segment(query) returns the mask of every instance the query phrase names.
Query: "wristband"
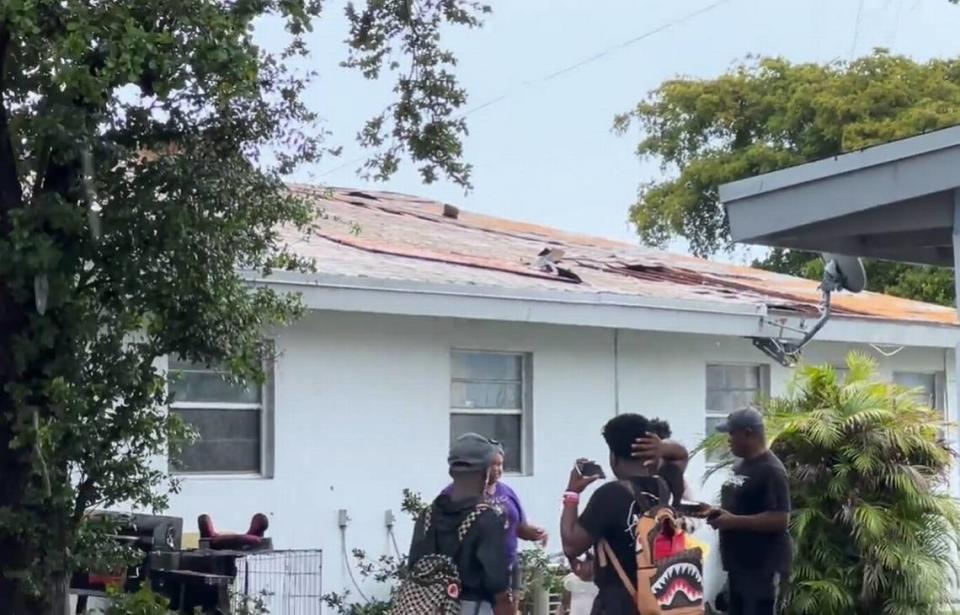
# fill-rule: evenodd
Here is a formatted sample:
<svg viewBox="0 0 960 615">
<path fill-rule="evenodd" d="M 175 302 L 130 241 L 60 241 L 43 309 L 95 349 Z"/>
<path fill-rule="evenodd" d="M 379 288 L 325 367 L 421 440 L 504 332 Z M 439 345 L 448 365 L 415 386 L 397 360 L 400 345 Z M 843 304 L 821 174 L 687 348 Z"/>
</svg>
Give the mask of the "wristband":
<svg viewBox="0 0 960 615">
<path fill-rule="evenodd" d="M 575 505 L 579 504 L 580 494 L 572 491 L 568 491 L 563 494 L 563 504 L 566 506 Z"/>
</svg>

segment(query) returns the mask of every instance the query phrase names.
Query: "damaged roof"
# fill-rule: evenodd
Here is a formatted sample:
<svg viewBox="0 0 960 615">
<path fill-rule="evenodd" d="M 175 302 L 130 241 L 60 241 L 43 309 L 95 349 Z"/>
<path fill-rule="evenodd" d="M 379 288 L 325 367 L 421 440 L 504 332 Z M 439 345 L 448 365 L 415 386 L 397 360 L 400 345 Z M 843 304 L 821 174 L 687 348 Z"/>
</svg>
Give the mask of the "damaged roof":
<svg viewBox="0 0 960 615">
<path fill-rule="evenodd" d="M 515 290 L 597 293 L 746 306 L 765 305 L 769 311 L 801 315 L 816 315 L 820 299 L 817 282 L 751 268 L 648 249 L 623 242 L 575 234 L 546 227 L 474 214 L 436 201 L 388 192 L 291 185 L 289 189 L 317 205 L 317 221 L 310 234 L 289 227 L 281 230 L 283 238 L 296 254 L 315 259 L 318 273 L 352 277 Z M 866 292 L 856 295 L 840 292 L 832 298 L 835 316 L 948 325 L 958 324 L 955 309 Z"/>
</svg>

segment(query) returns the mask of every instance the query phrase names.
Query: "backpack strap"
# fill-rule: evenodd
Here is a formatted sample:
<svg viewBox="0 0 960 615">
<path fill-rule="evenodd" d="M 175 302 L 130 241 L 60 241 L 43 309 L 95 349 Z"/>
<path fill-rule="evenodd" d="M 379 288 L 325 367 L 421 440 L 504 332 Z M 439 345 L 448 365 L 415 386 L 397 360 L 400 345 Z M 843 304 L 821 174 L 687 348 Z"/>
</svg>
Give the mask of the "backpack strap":
<svg viewBox="0 0 960 615">
<path fill-rule="evenodd" d="M 467 534 L 476 522 L 485 511 L 493 510 L 488 504 L 480 503 L 467 515 L 458 527 L 458 540 L 462 543 Z"/>
<path fill-rule="evenodd" d="M 598 559 L 601 567 L 606 567 L 608 560 L 612 565 L 624 587 L 628 592 L 632 599 L 636 599 L 636 588 L 626 573 L 609 543 L 605 539 L 601 539 L 598 545 Z"/>
<path fill-rule="evenodd" d="M 654 478 L 656 478 L 659 490 L 658 498 L 660 506 L 670 506 L 673 495 L 669 485 L 665 479 L 658 475 Z"/>
<path fill-rule="evenodd" d="M 652 476 L 651 478 L 655 479 L 657 487 L 656 502 L 651 505 L 642 500 L 643 496 L 654 496 L 654 494 L 644 491 L 640 491 L 637 484 L 631 480 L 625 480 L 619 481 L 632 495 L 638 506 L 647 510 L 660 506 L 669 506 L 671 496 L 671 492 L 668 484 L 660 476 Z"/>
</svg>

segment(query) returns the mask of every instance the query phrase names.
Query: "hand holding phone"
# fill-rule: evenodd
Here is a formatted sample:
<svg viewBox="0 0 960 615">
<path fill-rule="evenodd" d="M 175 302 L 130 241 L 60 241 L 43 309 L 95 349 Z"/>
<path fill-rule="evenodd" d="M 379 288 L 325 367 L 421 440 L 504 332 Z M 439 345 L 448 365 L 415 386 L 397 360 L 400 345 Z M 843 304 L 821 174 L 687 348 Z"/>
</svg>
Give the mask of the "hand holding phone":
<svg viewBox="0 0 960 615">
<path fill-rule="evenodd" d="M 683 500 L 677 507 L 678 512 L 683 515 L 688 517 L 701 519 L 708 518 L 710 514 L 716 510 L 709 504 L 702 502 L 694 502 Z"/>
<path fill-rule="evenodd" d="M 568 492 L 581 493 L 591 484 L 604 476 L 601 468 L 594 462 L 584 459 L 578 459 L 575 464 L 574 468 L 571 469 L 567 489 Z"/>
<path fill-rule="evenodd" d="M 598 477 L 602 479 L 606 478 L 604 471 L 600 465 L 591 461 L 586 461 L 577 463 L 577 468 L 581 475 L 585 477 Z"/>
</svg>

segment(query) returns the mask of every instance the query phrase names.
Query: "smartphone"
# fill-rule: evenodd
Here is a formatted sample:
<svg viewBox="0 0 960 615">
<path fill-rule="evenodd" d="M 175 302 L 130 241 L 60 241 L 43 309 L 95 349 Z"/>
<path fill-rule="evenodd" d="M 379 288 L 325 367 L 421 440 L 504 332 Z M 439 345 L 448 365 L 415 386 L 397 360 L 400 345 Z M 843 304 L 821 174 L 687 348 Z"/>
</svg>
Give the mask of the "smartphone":
<svg viewBox="0 0 960 615">
<path fill-rule="evenodd" d="M 578 470 L 582 476 L 590 477 L 593 476 L 597 476 L 602 479 L 606 478 L 605 474 L 601 466 L 594 462 L 585 462 L 578 465 Z"/>
<path fill-rule="evenodd" d="M 708 504 L 701 502 L 696 502 L 684 500 L 676 507 L 679 513 L 685 516 L 697 518 L 706 518 L 712 511 L 712 507 Z"/>
</svg>

